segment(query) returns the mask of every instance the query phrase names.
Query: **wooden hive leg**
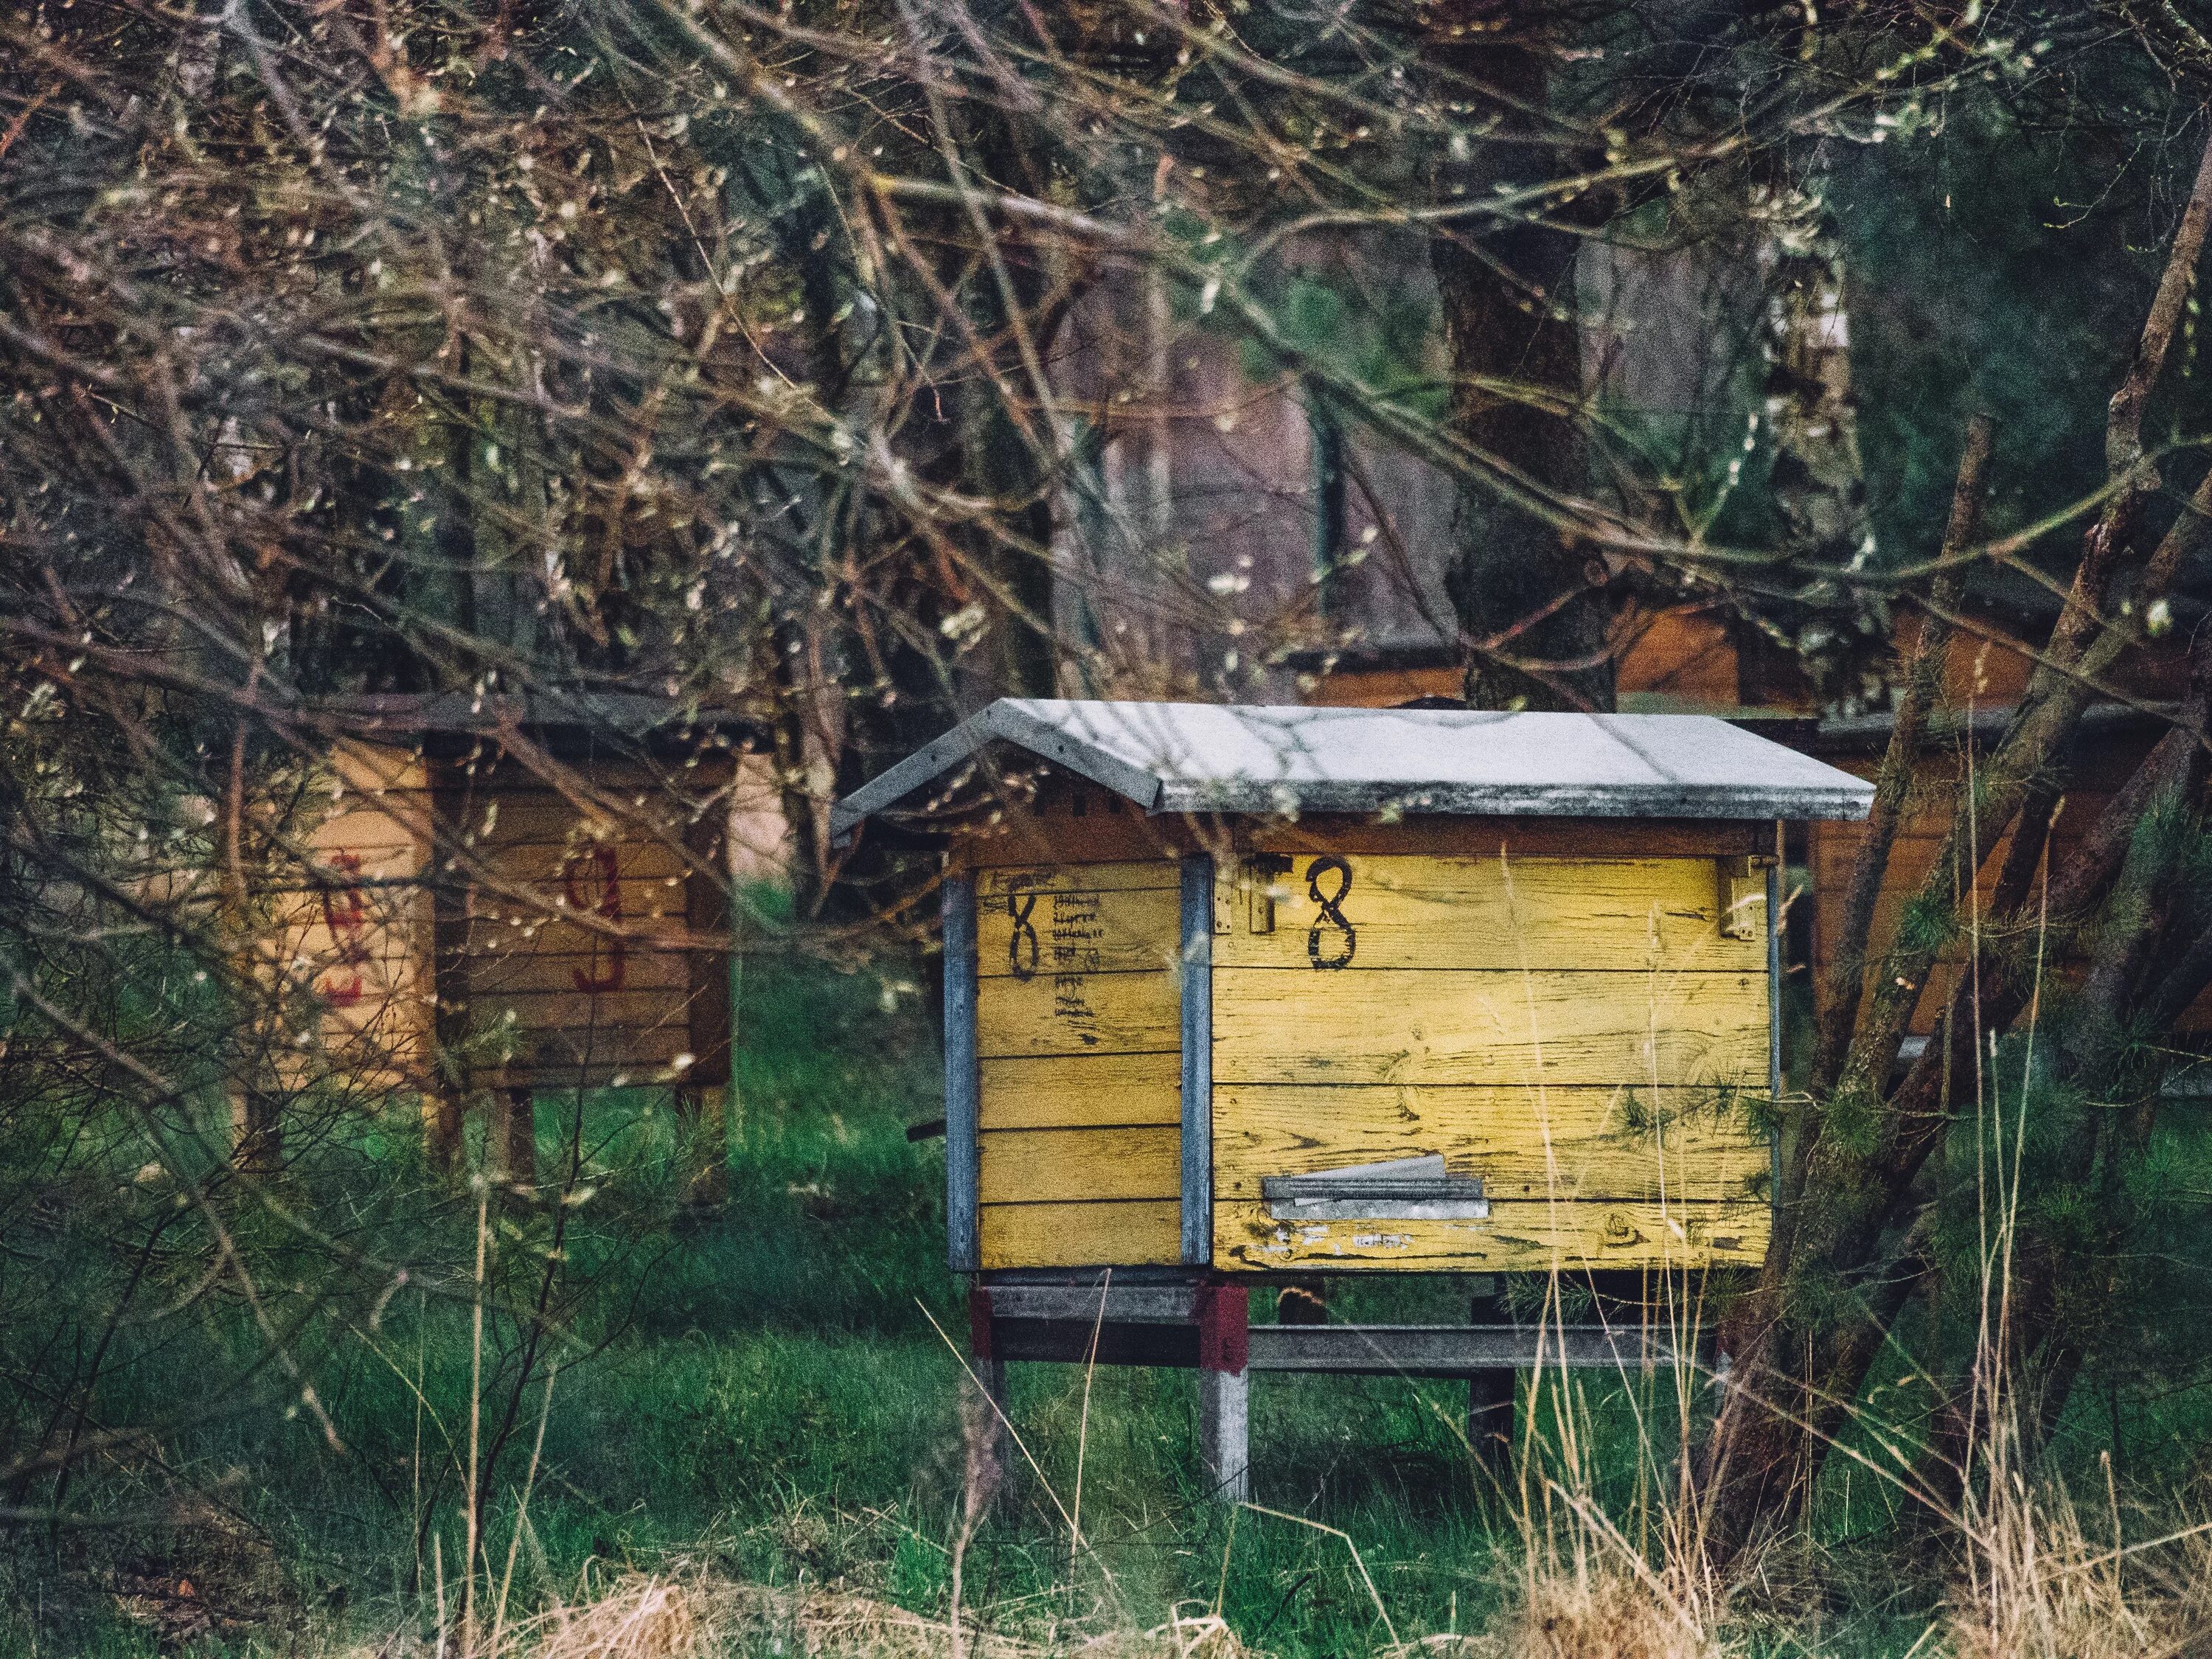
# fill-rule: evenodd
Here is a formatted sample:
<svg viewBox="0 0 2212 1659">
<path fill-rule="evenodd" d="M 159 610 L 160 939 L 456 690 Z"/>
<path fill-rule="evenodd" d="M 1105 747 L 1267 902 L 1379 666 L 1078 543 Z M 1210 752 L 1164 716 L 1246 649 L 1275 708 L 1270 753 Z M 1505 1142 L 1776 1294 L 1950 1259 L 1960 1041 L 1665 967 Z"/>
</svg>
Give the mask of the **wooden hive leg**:
<svg viewBox="0 0 2212 1659">
<path fill-rule="evenodd" d="M 515 1199 L 527 1199 L 535 1194 L 538 1183 L 534 1097 L 527 1087 L 500 1087 L 490 1091 L 486 1126 L 486 1174 L 491 1183 Z"/>
<path fill-rule="evenodd" d="M 1468 1380 L 1468 1407 L 1466 1429 L 1468 1445 L 1478 1462 L 1494 1475 L 1503 1476 L 1510 1462 L 1513 1442 L 1517 1372 L 1510 1369 L 1495 1368 L 1472 1372 Z M 1498 1277 L 1481 1274 L 1473 1280 L 1469 1322 L 1479 1325 L 1505 1323 L 1508 1311 Z"/>
<path fill-rule="evenodd" d="M 421 1096 L 425 1157 L 432 1170 L 448 1174 L 459 1167 L 463 1143 L 464 1108 L 459 1091 L 441 1081 L 427 1086 Z"/>
<path fill-rule="evenodd" d="M 1243 1285 L 1200 1286 L 1198 1295 L 1200 1456 L 1207 1480 L 1216 1500 L 1232 1505 L 1250 1501 L 1249 1452 L 1249 1291 Z"/>
<path fill-rule="evenodd" d="M 273 1173 L 282 1163 L 283 1133 L 281 1093 L 247 1083 L 233 1082 L 228 1091 L 233 1162 L 240 1170 L 257 1174 Z"/>
<path fill-rule="evenodd" d="M 993 1337 L 990 1294 L 987 1286 L 971 1283 L 969 1296 L 970 1383 L 965 1385 L 963 1416 L 967 1437 L 967 1478 L 975 1504 L 995 1503 L 1002 1492 L 1006 1457 L 1010 1446 L 1006 1363 L 996 1355 Z"/>
</svg>

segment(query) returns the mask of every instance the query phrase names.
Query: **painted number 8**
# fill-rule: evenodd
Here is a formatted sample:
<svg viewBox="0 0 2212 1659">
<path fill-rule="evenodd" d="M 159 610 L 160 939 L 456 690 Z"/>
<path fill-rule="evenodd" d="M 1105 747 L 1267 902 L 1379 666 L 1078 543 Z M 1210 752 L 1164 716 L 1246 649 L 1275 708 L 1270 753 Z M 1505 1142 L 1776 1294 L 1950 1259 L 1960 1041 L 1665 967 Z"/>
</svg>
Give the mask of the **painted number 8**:
<svg viewBox="0 0 2212 1659">
<path fill-rule="evenodd" d="M 1343 969 L 1352 963 L 1356 949 L 1356 931 L 1340 908 L 1352 884 L 1352 868 L 1344 859 L 1332 854 L 1315 859 L 1305 872 L 1310 897 L 1319 905 L 1320 915 L 1310 931 L 1307 943 L 1310 960 L 1315 969 Z M 1340 949 L 1334 954 L 1323 956 L 1323 927 L 1332 927 L 1340 933 Z M 1321 877 L 1332 872 L 1340 878 L 1334 893 L 1324 896 L 1321 885 Z"/>
<path fill-rule="evenodd" d="M 1028 980 L 1035 975 L 1040 963 L 1040 944 L 1031 920 L 1038 895 L 1033 890 L 1009 891 L 1006 896 L 1007 911 L 1012 924 L 1008 949 L 1010 970 L 1017 980 Z"/>
</svg>

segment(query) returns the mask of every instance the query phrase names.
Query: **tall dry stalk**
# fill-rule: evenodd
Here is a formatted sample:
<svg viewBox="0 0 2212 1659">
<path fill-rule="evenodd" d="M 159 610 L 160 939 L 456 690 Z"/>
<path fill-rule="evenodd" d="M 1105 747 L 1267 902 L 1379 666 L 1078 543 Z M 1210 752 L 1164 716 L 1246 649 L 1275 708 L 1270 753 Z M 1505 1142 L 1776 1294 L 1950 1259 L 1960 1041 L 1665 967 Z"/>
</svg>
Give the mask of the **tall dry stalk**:
<svg viewBox="0 0 2212 1659">
<path fill-rule="evenodd" d="M 515 1516 L 495 1610 L 490 1650 L 495 1656 L 499 1650 L 520 1546 L 527 1522 L 528 1507 L 540 1465 L 547 1424 L 550 1419 L 555 1382 L 559 1369 L 557 1360 L 548 1367 L 544 1398 L 525 1480 L 518 1492 Z"/>
<path fill-rule="evenodd" d="M 478 1182 L 479 1202 L 476 1222 L 475 1267 L 472 1282 L 471 1366 L 465 1522 L 465 1547 L 460 1630 L 462 1653 L 469 1659 L 476 1653 L 476 1570 L 479 1543 L 480 1524 L 477 1474 L 480 1449 L 482 1372 L 486 1281 L 489 1247 L 489 1180 Z"/>
<path fill-rule="evenodd" d="M 950 1641 L 951 1659 L 962 1659 L 964 1652 L 962 1615 L 965 1555 L 999 1486 L 1000 1435 L 998 1405 L 971 1376 L 961 1395 L 963 1464 L 961 1510 L 951 1547 L 950 1564 Z"/>
<path fill-rule="evenodd" d="M 1099 1304 L 1087 1354 L 1079 1424 L 1076 1468 L 1072 1496 L 1069 1548 L 1069 1570 L 1072 1582 L 1082 1546 L 1081 1519 L 1084 1475 L 1086 1458 L 1090 1410 L 1099 1344 L 1110 1293 L 1111 1268 L 1102 1275 Z"/>
</svg>

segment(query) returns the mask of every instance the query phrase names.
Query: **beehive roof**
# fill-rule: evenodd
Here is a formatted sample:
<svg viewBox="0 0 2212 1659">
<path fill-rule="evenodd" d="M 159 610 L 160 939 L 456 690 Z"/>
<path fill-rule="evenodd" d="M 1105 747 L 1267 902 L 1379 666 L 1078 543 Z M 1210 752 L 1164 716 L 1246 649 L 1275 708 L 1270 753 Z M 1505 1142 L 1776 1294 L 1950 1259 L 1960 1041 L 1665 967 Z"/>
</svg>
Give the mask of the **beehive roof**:
<svg viewBox="0 0 2212 1659">
<path fill-rule="evenodd" d="M 1868 815 L 1873 786 L 1837 769 L 1711 716 L 1245 706 L 1125 702 L 1000 699 L 847 797 L 833 810 L 832 833 L 840 836 L 957 771 L 987 747 L 1001 742 L 1094 781 L 1150 812 L 1258 814 L 1333 812 L 1637 817 L 1856 819 Z"/>
</svg>

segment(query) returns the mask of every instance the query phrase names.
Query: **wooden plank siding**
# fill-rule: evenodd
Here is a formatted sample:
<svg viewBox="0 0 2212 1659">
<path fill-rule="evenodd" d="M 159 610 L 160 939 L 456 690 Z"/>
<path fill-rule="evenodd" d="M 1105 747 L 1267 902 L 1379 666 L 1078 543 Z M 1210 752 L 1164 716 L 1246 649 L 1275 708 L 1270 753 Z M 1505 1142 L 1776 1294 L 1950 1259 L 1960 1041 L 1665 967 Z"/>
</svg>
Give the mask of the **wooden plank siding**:
<svg viewBox="0 0 2212 1659">
<path fill-rule="evenodd" d="M 1218 970 L 1215 986 L 1215 1084 L 1490 1084 L 1732 1087 L 1764 1086 L 1768 1026 L 1765 974 L 1743 973 L 1358 969 L 1356 965 L 1326 985 L 1252 969 Z"/>
<path fill-rule="evenodd" d="M 1748 1098 L 1765 1096 L 1771 1019 L 1763 898 L 1730 938 L 1721 928 L 1723 905 L 1745 890 L 1739 857 L 1422 857 L 1321 850 L 1281 862 L 1225 866 L 1218 884 L 1213 994 L 1215 1264 L 1231 1269 L 1395 1268 L 1413 1270 L 1755 1264 L 1766 1249 L 1770 1147 L 1752 1125 Z M 1273 1218 L 1259 1188 L 1263 1178 L 1433 1152 L 1485 1184 L 1491 1216 L 1465 1220 L 1284 1221 Z"/>
<path fill-rule="evenodd" d="M 1763 973 L 1765 949 L 1760 938 L 1728 939 L 1719 933 L 1720 879 L 1711 859 L 1644 858 L 1607 860 L 1540 858 L 1502 860 L 1488 858 L 1364 857 L 1357 866 L 1356 886 L 1340 902 L 1357 927 L 1356 963 L 1360 969 L 1605 970 L 1664 969 Z M 1255 934 L 1249 922 L 1255 874 L 1249 865 L 1238 872 L 1227 930 L 1216 942 L 1216 966 L 1311 971 L 1309 935 L 1321 908 L 1302 865 L 1265 883 L 1273 894 L 1273 931 Z M 1336 878 L 1328 871 L 1319 879 L 1324 893 L 1334 894 Z"/>
<path fill-rule="evenodd" d="M 1171 1264 L 1179 1259 L 1181 1125 L 1180 871 L 1172 859 L 977 869 L 976 1025 L 979 1081 L 978 1230 L 981 1267 L 989 1268 Z"/>
<path fill-rule="evenodd" d="M 726 995 L 726 980 L 690 950 L 696 854 L 686 845 L 703 837 L 647 763 L 605 760 L 579 770 L 592 795 L 574 797 L 512 762 L 486 764 L 454 780 L 443 803 L 460 833 L 470 882 L 459 898 L 460 949 L 454 966 L 466 1000 L 456 1036 L 472 1082 L 494 1086 L 556 1087 L 668 1080 L 686 1054 L 700 1060 L 705 999 Z M 688 791 L 709 787 L 714 779 L 696 770 L 684 780 Z M 723 1081 L 720 1062 L 694 1080 L 709 1085 Z"/>
<path fill-rule="evenodd" d="M 1539 1200 L 1493 1202 L 1489 1218 L 1478 1221 L 1277 1222 L 1261 1206 L 1224 1201 L 1216 1205 L 1216 1265 L 1224 1269 L 1267 1272 L 1386 1268 L 1406 1272 L 1533 1271 L 1754 1266 L 1763 1261 L 1771 1233 L 1771 1213 L 1765 1203 L 1618 1202 Z"/>
<path fill-rule="evenodd" d="M 721 818 L 696 825 L 645 763 L 598 762 L 579 771 L 594 798 L 573 799 L 510 761 L 438 762 L 408 746 L 348 743 L 337 746 L 303 824 L 301 866 L 272 893 L 270 955 L 295 989 L 301 1035 L 282 1062 L 288 1088 L 342 1075 L 352 1086 L 417 1090 L 436 1086 L 441 1052 L 480 1086 L 551 1087 L 668 1079 L 681 1056 L 694 1055 L 690 1082 L 717 1086 L 726 1079 L 726 954 L 691 946 L 726 934 L 713 875 L 726 857 Z M 685 768 L 684 790 L 703 795 L 726 771 Z M 432 849 L 444 863 L 434 892 Z"/>
<path fill-rule="evenodd" d="M 1442 1153 L 1449 1167 L 1480 1172 L 1492 1200 L 1548 1197 L 1724 1201 L 1763 1199 L 1770 1160 L 1765 1141 L 1747 1134 L 1738 1103 L 1696 1089 L 1613 1087 L 1465 1087 L 1416 1085 L 1326 1089 L 1306 1085 L 1225 1085 L 1216 1091 L 1215 1182 L 1220 1196 L 1257 1200 L 1264 1176 L 1314 1172 L 1340 1165 Z"/>
<path fill-rule="evenodd" d="M 280 1079 L 288 1090 L 340 1079 L 349 1088 L 421 1088 L 434 1067 L 434 1025 L 428 950 L 430 901 L 423 884 L 432 843 L 422 757 L 399 747 L 345 743 L 336 746 L 313 793 L 297 869 L 287 872 L 269 897 L 272 927 L 266 949 L 289 991 L 288 1015 L 301 1023 L 296 1038 L 277 1048 Z"/>
</svg>

